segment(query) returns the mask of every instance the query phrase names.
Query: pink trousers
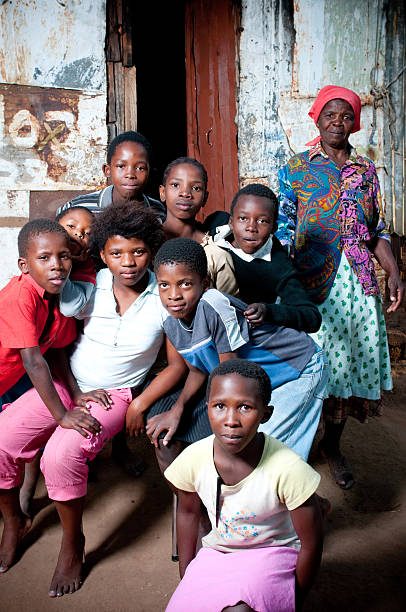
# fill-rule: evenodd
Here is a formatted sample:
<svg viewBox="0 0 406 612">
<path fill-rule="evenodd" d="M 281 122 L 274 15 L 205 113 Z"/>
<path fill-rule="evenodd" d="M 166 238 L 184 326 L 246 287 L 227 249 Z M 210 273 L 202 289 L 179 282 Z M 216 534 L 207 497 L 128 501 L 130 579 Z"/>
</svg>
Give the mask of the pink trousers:
<svg viewBox="0 0 406 612">
<path fill-rule="evenodd" d="M 100 435 L 86 438 L 73 429 L 66 429 L 58 426 L 39 396 L 35 389 L 31 389 L 11 404 L 4 405 L 0 417 L 0 489 L 10 489 L 21 485 L 24 463 L 32 461 L 39 450 L 46 446 L 40 463 L 50 498 L 57 501 L 66 501 L 82 497 L 87 493 L 88 464 L 101 450 L 107 442 L 123 428 L 128 406 L 132 400 L 131 388 L 109 390 L 113 404 L 107 410 L 95 402 L 90 402 L 90 413 L 103 425 Z M 74 406 L 66 388 L 55 380 L 55 386 L 63 403 L 68 410 L 72 410 Z"/>
</svg>

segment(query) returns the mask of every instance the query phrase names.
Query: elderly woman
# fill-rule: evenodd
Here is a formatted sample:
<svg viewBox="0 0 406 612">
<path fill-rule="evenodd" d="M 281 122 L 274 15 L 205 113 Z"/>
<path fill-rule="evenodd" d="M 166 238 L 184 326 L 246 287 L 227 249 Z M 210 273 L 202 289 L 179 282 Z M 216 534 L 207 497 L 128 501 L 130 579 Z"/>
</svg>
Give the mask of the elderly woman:
<svg viewBox="0 0 406 612">
<path fill-rule="evenodd" d="M 373 261 L 373 255 L 388 275 L 391 303 L 388 312 L 396 311 L 402 300 L 404 291 L 390 246 L 390 239 L 382 211 L 379 184 L 374 164 L 367 158 L 359 155 L 349 142 L 349 136 L 360 129 L 361 102 L 357 94 L 343 87 L 328 86 L 321 89 L 309 113 L 321 134 L 308 144 L 310 149 L 293 157 L 279 172 L 280 192 L 280 206 L 277 236 L 283 244 L 288 245 L 305 286 L 322 314 L 322 326 L 314 337 L 327 354 L 330 370 L 328 389 L 329 396 L 322 406 L 326 429 L 318 448 L 328 463 L 333 477 L 340 487 L 347 490 L 354 484 L 354 478 L 350 466 L 340 451 L 340 440 L 348 414 L 363 422 L 379 410 L 381 391 L 392 389 L 388 344 L 382 307 Z"/>
</svg>

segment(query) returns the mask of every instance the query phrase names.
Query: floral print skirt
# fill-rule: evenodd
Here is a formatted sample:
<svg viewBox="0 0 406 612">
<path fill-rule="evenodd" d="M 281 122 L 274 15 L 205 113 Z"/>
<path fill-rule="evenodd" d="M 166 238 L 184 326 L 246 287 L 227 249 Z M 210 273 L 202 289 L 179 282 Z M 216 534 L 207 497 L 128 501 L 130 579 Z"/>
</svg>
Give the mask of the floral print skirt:
<svg viewBox="0 0 406 612">
<path fill-rule="evenodd" d="M 327 392 L 329 396 L 323 408 L 324 419 L 340 424 L 349 414 L 364 423 L 369 416 L 380 414 L 381 390 L 392 390 L 392 382 L 386 328 L 380 296 L 366 296 L 356 275 L 352 270 L 344 253 L 331 291 L 327 299 L 318 307 L 322 317 L 322 323 L 319 331 L 311 335 L 324 351 L 327 357 L 330 370 Z"/>
</svg>

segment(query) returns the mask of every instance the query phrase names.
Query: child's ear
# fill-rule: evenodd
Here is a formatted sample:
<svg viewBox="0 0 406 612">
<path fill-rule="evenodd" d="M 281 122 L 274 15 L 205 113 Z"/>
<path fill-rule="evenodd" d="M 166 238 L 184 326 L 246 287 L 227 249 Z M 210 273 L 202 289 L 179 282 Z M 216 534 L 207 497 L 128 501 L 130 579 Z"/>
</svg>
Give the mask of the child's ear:
<svg viewBox="0 0 406 612">
<path fill-rule="evenodd" d="M 109 164 L 105 163 L 104 162 L 102 169 L 105 176 L 109 178 L 111 175 L 111 166 Z"/>
<path fill-rule="evenodd" d="M 162 203 L 165 203 L 166 199 L 165 194 L 165 187 L 164 185 L 160 185 L 159 187 L 159 191 L 160 199 Z"/>
<path fill-rule="evenodd" d="M 233 230 L 233 217 L 231 213 L 228 221 L 228 224 L 231 230 Z"/>
<path fill-rule="evenodd" d="M 202 283 L 204 291 L 208 290 L 210 287 L 210 280 L 208 276 L 207 276 L 203 279 Z"/>
<path fill-rule="evenodd" d="M 206 205 L 209 194 L 209 193 L 206 189 L 205 193 L 201 206 L 202 208 Z"/>
<path fill-rule="evenodd" d="M 26 258 L 22 257 L 19 257 L 18 260 L 18 266 L 20 270 L 23 274 L 28 274 L 29 272 L 27 263 Z"/>
<path fill-rule="evenodd" d="M 261 420 L 261 423 L 266 423 L 271 417 L 273 413 L 274 409 L 274 407 L 272 406 L 267 406 L 265 409 L 264 414 Z"/>
<path fill-rule="evenodd" d="M 107 265 L 106 258 L 105 259 L 104 249 L 101 249 L 100 252 L 100 256 L 103 262 L 103 263 Z"/>
</svg>

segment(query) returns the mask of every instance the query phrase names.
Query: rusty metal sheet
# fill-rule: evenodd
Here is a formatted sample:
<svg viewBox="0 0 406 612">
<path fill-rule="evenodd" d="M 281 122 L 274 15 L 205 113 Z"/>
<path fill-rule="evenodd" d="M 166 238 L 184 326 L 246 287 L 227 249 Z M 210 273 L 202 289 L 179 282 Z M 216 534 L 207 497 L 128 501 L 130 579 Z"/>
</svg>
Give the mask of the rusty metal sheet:
<svg viewBox="0 0 406 612">
<path fill-rule="evenodd" d="M 47 218 L 54 219 L 57 209 L 65 203 L 73 198 L 87 192 L 82 190 L 65 190 L 61 191 L 30 191 L 29 216 L 30 220 L 38 218 Z"/>
<path fill-rule="evenodd" d="M 49 0 L 19 1 L 0 2 L 0 81 L 7 83 L 48 87 L 76 89 L 88 91 L 106 91 L 104 46 L 105 40 L 106 16 L 105 0 L 94 0 L 88 2 Z"/>
<path fill-rule="evenodd" d="M 103 179 L 101 169 L 104 160 L 107 135 L 105 120 L 106 95 L 90 95 L 71 90 L 43 89 L 44 88 L 0 84 L 0 189 L 68 189 L 72 188 L 89 189 L 100 184 Z"/>
</svg>

